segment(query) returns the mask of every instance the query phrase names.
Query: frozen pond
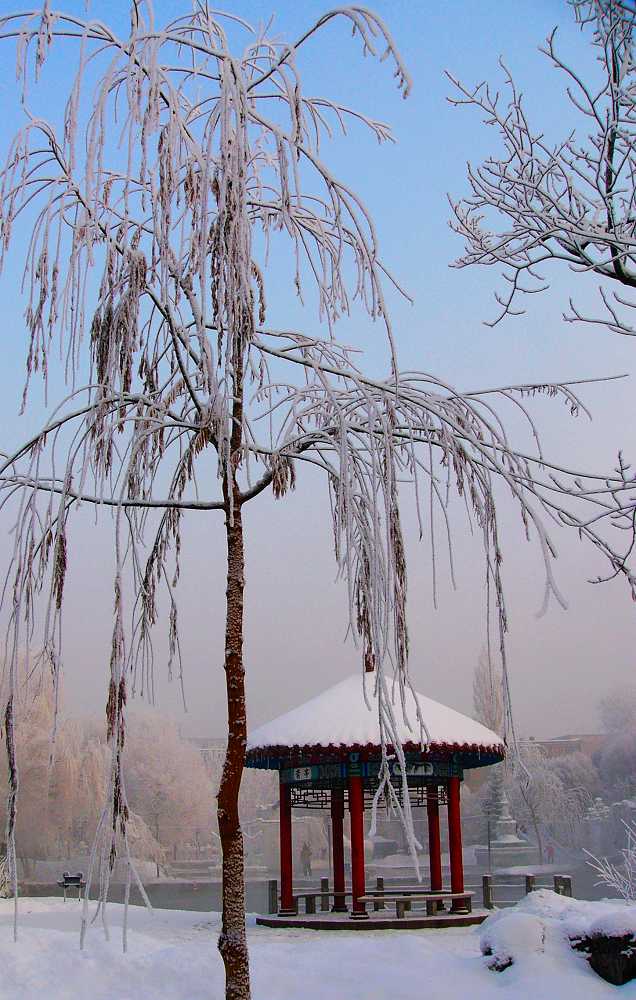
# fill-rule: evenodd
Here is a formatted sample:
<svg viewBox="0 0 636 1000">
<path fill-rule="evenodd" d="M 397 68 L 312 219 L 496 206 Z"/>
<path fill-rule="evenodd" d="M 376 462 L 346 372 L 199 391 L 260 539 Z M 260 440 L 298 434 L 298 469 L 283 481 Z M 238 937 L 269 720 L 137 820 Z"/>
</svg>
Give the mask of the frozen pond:
<svg viewBox="0 0 636 1000">
<path fill-rule="evenodd" d="M 146 889 L 153 906 L 164 909 L 178 909 L 208 912 L 221 910 L 221 881 L 192 881 L 162 880 L 146 883 Z M 579 899 L 597 900 L 611 895 L 605 887 L 595 885 L 596 877 L 593 871 L 584 863 L 578 866 L 564 864 L 558 869 L 559 873 L 571 875 L 573 880 L 573 895 Z M 248 912 L 267 913 L 267 879 L 249 880 L 246 884 L 246 908 Z M 58 887 L 45 884 L 32 884 L 24 887 L 23 894 L 30 896 L 56 896 L 62 894 Z M 523 893 L 521 885 L 518 890 L 495 886 L 495 901 L 500 905 L 518 900 Z M 481 885 L 481 873 L 473 869 L 466 869 L 466 886 Z M 295 888 L 318 888 L 320 872 L 313 880 L 295 880 Z M 116 902 L 123 901 L 123 884 L 113 883 L 109 897 Z M 134 888 L 131 892 L 131 902 L 138 905 L 143 901 Z M 539 876 L 540 885 L 546 885 L 551 882 L 550 876 Z M 481 891 L 476 889 L 475 905 L 481 905 Z M 522 880 L 502 876 L 501 881 L 509 882 Z M 394 880 L 388 870 L 385 874 L 385 881 Z M 375 883 L 375 877 L 367 879 L 369 886 Z"/>
</svg>

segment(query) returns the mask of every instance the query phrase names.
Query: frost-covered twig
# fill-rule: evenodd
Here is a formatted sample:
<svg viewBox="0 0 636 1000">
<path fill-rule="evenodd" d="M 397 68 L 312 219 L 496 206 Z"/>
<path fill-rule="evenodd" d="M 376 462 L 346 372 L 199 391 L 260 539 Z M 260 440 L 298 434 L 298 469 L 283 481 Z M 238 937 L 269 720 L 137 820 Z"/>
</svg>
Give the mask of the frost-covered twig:
<svg viewBox="0 0 636 1000">
<path fill-rule="evenodd" d="M 502 269 L 504 289 L 496 294 L 497 308 L 491 326 L 508 316 L 524 313 L 523 297 L 550 287 L 546 276 L 554 261 L 567 265 L 573 272 L 600 276 L 600 313 L 596 316 L 583 313 L 570 298 L 570 311 L 563 316 L 569 322 L 598 324 L 627 337 L 636 333 L 630 313 L 636 306 L 632 292 L 636 284 L 636 74 L 633 46 L 636 9 L 620 0 L 571 0 L 571 7 L 592 45 L 589 67 L 567 64 L 557 50 L 557 30 L 553 29 L 541 51 L 561 75 L 572 112 L 570 131 L 560 140 L 550 144 L 541 123 L 532 124 L 527 114 L 524 98 L 509 68 L 502 62 L 504 93 L 484 82 L 471 88 L 449 74 L 454 90 L 451 103 L 476 108 L 485 125 L 496 132 L 504 149 L 487 157 L 480 166 L 468 165 L 469 197 L 452 202 L 453 228 L 465 239 L 465 250 L 455 266 L 482 264 Z"/>
<path fill-rule="evenodd" d="M 599 878 L 595 885 L 603 885 L 613 889 L 628 903 L 636 903 L 636 822 L 622 820 L 626 832 L 627 842 L 626 847 L 622 849 L 622 862 L 616 865 L 606 857 L 600 859 L 587 850 L 585 852 L 590 859 L 586 862 Z"/>
</svg>

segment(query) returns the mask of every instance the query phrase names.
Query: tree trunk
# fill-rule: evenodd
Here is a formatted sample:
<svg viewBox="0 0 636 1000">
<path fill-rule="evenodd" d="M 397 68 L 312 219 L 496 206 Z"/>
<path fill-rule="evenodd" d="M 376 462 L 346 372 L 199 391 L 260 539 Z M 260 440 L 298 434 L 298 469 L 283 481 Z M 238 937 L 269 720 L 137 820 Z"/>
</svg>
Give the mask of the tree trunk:
<svg viewBox="0 0 636 1000">
<path fill-rule="evenodd" d="M 242 512 L 233 473 L 230 483 L 225 482 L 226 514 L 227 565 L 225 664 L 228 719 L 228 744 L 218 796 L 218 821 L 222 852 L 222 927 L 218 945 L 225 966 L 226 984 L 226 1000 L 250 1000 L 250 977 L 245 925 L 245 893 L 243 840 L 239 817 L 238 800 L 245 756 L 247 730 L 243 656 L 244 562 Z M 230 514 L 229 490 L 234 492 L 233 510 Z"/>
<path fill-rule="evenodd" d="M 544 864 L 544 857 L 543 844 L 538 821 L 535 809 L 529 805 L 531 820 L 537 841 L 538 851 L 539 849 L 539 858 L 540 864 Z"/>
</svg>

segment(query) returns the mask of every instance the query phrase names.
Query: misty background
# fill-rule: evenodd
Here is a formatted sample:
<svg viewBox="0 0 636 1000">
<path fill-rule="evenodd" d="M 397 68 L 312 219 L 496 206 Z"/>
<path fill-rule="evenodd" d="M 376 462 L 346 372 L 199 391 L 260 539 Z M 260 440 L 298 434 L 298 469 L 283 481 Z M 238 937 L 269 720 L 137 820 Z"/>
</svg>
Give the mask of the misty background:
<svg viewBox="0 0 636 1000">
<path fill-rule="evenodd" d="M 478 164 L 498 142 L 473 113 L 450 106 L 446 68 L 467 83 L 503 80 L 496 60 L 503 55 L 525 95 L 530 117 L 556 139 L 578 124 L 562 91 L 563 82 L 536 48 L 558 22 L 561 51 L 588 64 L 593 57 L 563 0 L 540 0 L 534 4 L 454 1 L 435 5 L 387 0 L 372 4 L 388 24 L 414 79 L 411 98 L 401 101 L 388 69 L 361 58 L 359 41 L 337 22 L 326 31 L 327 48 L 310 43 L 299 58 L 307 92 L 335 97 L 392 125 L 397 144 L 379 146 L 360 129 L 322 149 L 325 160 L 359 193 L 375 219 L 386 263 L 415 300 L 413 306 L 389 292 L 401 368 L 427 370 L 460 388 L 474 389 L 521 382 L 562 380 L 628 374 L 628 379 L 581 387 L 594 418 L 572 418 L 563 403 L 541 399 L 533 405 L 547 457 L 586 472 L 612 471 L 620 447 L 628 461 L 636 457 L 632 416 L 636 343 L 599 329 L 563 323 L 570 294 L 581 307 L 595 302 L 597 281 L 552 270 L 552 290 L 527 300 L 527 313 L 491 329 L 483 325 L 497 310 L 491 293 L 501 283 L 496 271 L 449 269 L 463 244 L 449 229 L 447 193 L 457 198 L 466 192 L 466 159 Z M 246 670 L 249 722 L 252 727 L 298 704 L 360 667 L 360 655 L 347 636 L 346 593 L 335 577 L 326 481 L 310 471 L 300 476 L 295 492 L 276 502 L 267 494 L 246 507 Z M 595 587 L 586 581 L 608 571 L 595 552 L 561 529 L 551 531 L 560 555 L 554 571 L 569 610 L 551 606 L 542 618 L 543 579 L 538 550 L 525 542 L 518 515 L 502 493 L 503 573 L 509 616 L 508 653 L 514 714 L 519 733 L 538 737 L 599 730 L 597 703 L 610 687 L 633 680 L 634 606 L 622 581 Z M 479 538 L 470 535 L 457 502 L 455 553 L 457 591 L 451 587 L 440 524 L 437 609 L 433 608 L 430 542 L 418 538 L 415 512 L 406 503 L 404 513 L 408 544 L 411 671 L 416 689 L 463 712 L 471 713 L 473 671 L 485 639 L 484 571 Z M 225 723 L 223 656 L 225 549 L 221 512 L 210 511 L 184 517 L 180 618 L 187 713 L 178 680 L 167 681 L 163 640 L 157 640 L 156 703 L 188 734 L 221 736 Z M 105 705 L 112 620 L 112 534 L 110 513 L 84 510 L 71 519 L 65 603 L 64 707 L 67 712 L 101 713 Z M 40 384 L 34 380 L 29 411 L 19 417 L 27 346 L 18 254 L 14 251 L 0 282 L 4 360 L 0 376 L 0 438 L 3 451 L 22 440 L 43 421 L 45 410 Z M 304 310 L 296 299 L 285 261 L 274 260 L 266 278 L 270 322 L 318 332 L 312 300 Z M 252 22 L 268 20 L 273 9 L 279 32 L 291 40 L 324 11 L 324 4 L 244 0 L 233 9 Z M 60 119 L 70 77 L 61 47 L 46 66 L 41 86 L 33 92 L 31 110 Z M 339 339 L 364 346 L 370 374 L 387 371 L 382 334 L 356 312 L 340 326 Z M 4 145 L 24 119 L 15 97 L 15 65 L 6 57 L 0 69 Z M 512 408 L 508 414 L 512 440 L 522 449 L 530 439 Z M 11 543 L 9 514 L 0 521 L 0 558 L 6 564 Z M 159 21 L 177 14 L 182 5 L 175 0 L 155 0 Z M 51 377 L 49 405 L 65 394 L 60 375 Z M 108 17 L 126 16 L 126 2 L 108 4 Z M 209 495 L 218 495 L 211 459 Z M 63 6 L 83 11 L 83 2 Z"/>
</svg>

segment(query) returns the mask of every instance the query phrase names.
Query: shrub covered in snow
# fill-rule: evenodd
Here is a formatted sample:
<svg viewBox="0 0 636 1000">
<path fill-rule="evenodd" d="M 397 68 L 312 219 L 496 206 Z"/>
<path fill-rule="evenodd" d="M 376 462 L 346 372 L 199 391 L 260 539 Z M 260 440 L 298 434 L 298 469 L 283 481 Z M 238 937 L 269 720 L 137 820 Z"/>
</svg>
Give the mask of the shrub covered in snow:
<svg viewBox="0 0 636 1000">
<path fill-rule="evenodd" d="M 611 935 L 600 933 L 593 933 L 573 942 L 573 946 L 578 950 L 587 954 L 590 965 L 598 975 L 607 981 L 615 985 L 622 985 L 636 978 L 636 940 L 632 933 Z"/>
<path fill-rule="evenodd" d="M 606 981 L 619 985 L 636 978 L 636 907 L 617 900 L 609 900 L 590 902 L 561 896 L 549 890 L 539 890 L 529 894 L 515 906 L 493 913 L 482 925 L 480 944 L 482 953 L 487 957 L 487 967 L 495 971 L 503 971 L 518 961 L 533 955 L 550 952 L 551 957 L 573 948 L 587 956 L 590 966 Z"/>
<path fill-rule="evenodd" d="M 480 939 L 481 952 L 489 958 L 488 967 L 496 971 L 502 971 L 510 966 L 519 956 L 543 952 L 545 939 L 545 927 L 543 921 L 538 917 L 528 913 L 503 911 L 496 916 L 508 918 L 496 920 L 490 918 L 486 923 Z"/>
<path fill-rule="evenodd" d="M 603 914 L 591 924 L 587 932 L 573 943 L 575 948 L 587 954 L 591 967 L 605 980 L 615 985 L 622 985 L 636 978 L 636 905 L 614 908 Z"/>
</svg>

